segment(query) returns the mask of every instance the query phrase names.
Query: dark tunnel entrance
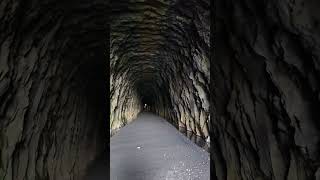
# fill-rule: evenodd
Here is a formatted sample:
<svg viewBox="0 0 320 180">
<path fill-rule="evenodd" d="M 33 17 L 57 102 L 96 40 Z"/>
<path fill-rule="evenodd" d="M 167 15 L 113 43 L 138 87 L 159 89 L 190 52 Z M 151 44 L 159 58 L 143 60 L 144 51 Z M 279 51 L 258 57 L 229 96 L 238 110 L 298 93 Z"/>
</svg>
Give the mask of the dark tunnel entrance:
<svg viewBox="0 0 320 180">
<path fill-rule="evenodd" d="M 161 92 L 159 92 L 156 88 L 155 82 L 151 80 L 139 80 L 142 82 L 138 82 L 136 85 L 136 90 L 138 94 L 140 100 L 143 107 L 143 110 L 141 111 L 152 111 L 152 109 L 154 109 L 158 106 L 159 106 L 158 101 L 157 99 L 162 96 Z"/>
</svg>

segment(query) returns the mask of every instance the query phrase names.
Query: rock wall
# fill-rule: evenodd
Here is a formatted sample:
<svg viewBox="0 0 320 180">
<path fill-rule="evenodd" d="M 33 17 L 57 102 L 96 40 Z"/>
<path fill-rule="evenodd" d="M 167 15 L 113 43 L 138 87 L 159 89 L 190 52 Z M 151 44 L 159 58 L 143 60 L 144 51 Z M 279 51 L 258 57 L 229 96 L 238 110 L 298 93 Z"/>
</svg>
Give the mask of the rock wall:
<svg viewBox="0 0 320 180">
<path fill-rule="evenodd" d="M 111 128 L 119 128 L 122 120 L 129 122 L 142 110 L 144 104 L 148 104 L 152 111 L 166 118 L 174 125 L 178 128 L 183 128 L 205 138 L 208 137 L 209 107 L 209 80 L 210 14 L 210 5 L 209 0 L 197 0 L 187 1 L 181 0 L 167 1 L 163 0 L 145 1 L 129 1 L 122 0 L 111 2 L 111 37 L 110 41 L 111 47 L 111 97 L 112 101 L 111 116 Z M 126 111 L 131 113 L 125 116 Z"/>
<path fill-rule="evenodd" d="M 319 1 L 313 0 L 307 1 L 301 0 L 297 1 L 281 0 L 258 1 L 250 0 L 216 0 L 212 10 L 215 14 L 213 40 L 214 45 L 211 68 L 211 88 L 212 114 L 211 119 L 213 151 L 212 155 L 213 159 L 212 164 L 217 179 L 243 180 L 272 179 L 309 180 L 319 178 L 319 154 L 320 150 L 319 143 L 319 109 L 320 95 L 319 89 L 320 65 L 320 54 L 319 23 L 320 17 L 318 11 L 320 6 Z"/>
<path fill-rule="evenodd" d="M 108 15 L 108 1 L 79 1 L 41 0 L 23 1 L 1 0 L 0 5 L 0 180 L 25 180 L 50 179 L 54 180 L 75 179 L 80 179 L 86 167 L 104 148 L 106 134 L 105 130 L 108 126 L 105 121 L 107 116 L 105 102 L 107 89 L 106 85 L 107 79 L 106 73 L 107 65 L 107 59 L 104 54 L 108 38 Z"/>
<path fill-rule="evenodd" d="M 127 124 L 143 109 L 143 104 L 148 104 L 150 110 L 163 116 L 178 128 L 179 126 L 192 131 L 204 137 L 208 136 L 208 127 L 209 116 L 208 109 L 209 53 L 209 1 L 166 1 L 162 0 L 148 1 L 113 1 L 110 8 L 109 1 L 101 0 L 69 0 L 34 0 L 30 1 L 4 0 L 0 3 L 0 145 L 0 179 L 10 180 L 19 179 L 79 179 L 90 162 L 104 149 L 108 113 L 110 109 L 110 128 L 116 129 Z M 106 106 L 108 77 L 107 66 L 110 57 L 110 108 Z M 113 12 L 109 21 L 109 9 Z M 109 40 L 109 27 L 111 23 L 111 31 Z M 110 52 L 107 46 L 111 43 Z"/>
<path fill-rule="evenodd" d="M 211 2 L 214 18 L 210 18 L 210 0 L 132 0 L 96 1 L 82 0 L 33 0 L 29 1 L 1 0 L 0 6 L 0 179 L 10 180 L 31 179 L 79 179 L 88 165 L 104 148 L 107 127 L 117 129 L 127 124 L 143 110 L 143 105 L 147 103 L 151 111 L 164 117 L 177 127 L 185 129 L 205 138 L 211 137 L 213 178 L 234 180 L 249 179 L 307 179 L 320 178 L 319 161 L 319 105 L 320 100 L 319 83 L 319 16 L 317 12 L 320 5 L 316 0 L 301 0 L 297 1 L 281 0 L 256 1 L 252 0 L 218 0 Z M 110 91 L 110 108 L 106 104 L 106 91 Z M 110 125 L 105 121 L 110 110 Z M 110 80 L 106 70 L 110 66 Z M 211 113 L 209 115 L 209 97 Z M 210 39 L 214 46 L 210 46 Z"/>
<path fill-rule="evenodd" d="M 122 74 L 111 72 L 110 79 L 110 109 L 111 107 L 110 114 L 110 132 L 115 134 L 115 131 L 131 122 L 135 118 L 136 118 L 138 114 L 142 109 L 142 105 L 138 95 L 131 83 L 128 80 L 129 77 L 125 74 Z M 113 60 L 113 57 L 110 58 Z"/>
</svg>

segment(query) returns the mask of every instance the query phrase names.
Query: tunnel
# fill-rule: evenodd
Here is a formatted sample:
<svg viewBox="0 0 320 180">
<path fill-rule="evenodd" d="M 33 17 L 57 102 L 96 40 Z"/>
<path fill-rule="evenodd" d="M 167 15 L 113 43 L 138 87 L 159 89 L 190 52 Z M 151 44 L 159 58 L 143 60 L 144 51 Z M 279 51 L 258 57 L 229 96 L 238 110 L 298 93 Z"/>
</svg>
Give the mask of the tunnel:
<svg viewBox="0 0 320 180">
<path fill-rule="evenodd" d="M 210 147 L 210 178 L 220 180 L 320 180 L 320 120 L 320 58 L 320 16 L 318 11 L 320 4 L 318 0 L 210 0 L 37 0 L 0 0 L 0 180 L 83 180 L 94 163 L 103 156 L 108 156 L 109 141 L 134 124 L 143 112 L 169 123 L 178 132 L 188 132 L 204 140 Z M 142 133 L 153 131 L 149 129 L 140 129 Z M 137 146 L 136 150 L 142 151 L 144 147 Z M 109 176 L 108 164 L 104 170 Z M 162 132 L 159 124 L 156 132 Z M 128 169 L 133 168 L 137 164 L 132 164 Z"/>
<path fill-rule="evenodd" d="M 110 86 L 111 110 L 110 129 L 119 129 L 124 124 L 131 122 L 143 108 L 144 104 L 147 104 L 152 112 L 164 117 L 177 127 L 183 128 L 205 138 L 209 136 L 208 132 L 209 112 L 209 73 L 210 21 L 210 1 L 136 1 L 130 2 L 124 0 L 122 1 L 111 1 L 110 24 Z"/>
</svg>

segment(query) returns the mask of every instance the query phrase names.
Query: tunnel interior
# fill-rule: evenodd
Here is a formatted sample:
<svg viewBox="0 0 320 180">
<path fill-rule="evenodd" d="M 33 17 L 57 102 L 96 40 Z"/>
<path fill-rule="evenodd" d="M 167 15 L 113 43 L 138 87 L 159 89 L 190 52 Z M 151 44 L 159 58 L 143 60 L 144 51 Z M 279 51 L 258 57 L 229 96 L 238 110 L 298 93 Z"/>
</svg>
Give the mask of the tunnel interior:
<svg viewBox="0 0 320 180">
<path fill-rule="evenodd" d="M 42 180 L 81 179 L 92 161 L 105 151 L 109 134 L 106 129 L 116 130 L 130 123 L 142 111 L 145 103 L 150 106 L 150 111 L 166 119 L 177 128 L 187 130 L 210 141 L 212 177 L 216 179 L 256 180 L 285 179 L 295 180 L 320 178 L 320 126 L 319 122 L 320 90 L 320 21 L 318 0 L 272 0 L 266 1 L 244 0 L 138 0 L 32 0 L 28 1 L 2 0 L 0 4 L 0 180 Z"/>
<path fill-rule="evenodd" d="M 208 138 L 209 104 L 208 100 L 209 88 L 209 83 L 210 15 L 210 2 L 205 0 L 197 1 L 185 1 L 181 0 L 171 1 L 160 1 L 156 0 L 148 1 L 129 1 L 121 0 L 119 1 L 111 1 L 110 26 L 110 54 L 111 84 L 110 88 L 111 108 L 111 129 L 118 129 L 135 119 L 140 112 L 144 110 L 144 104 L 148 105 L 148 110 L 165 118 L 178 128 L 186 129 L 203 138 Z"/>
<path fill-rule="evenodd" d="M 157 98 L 158 98 L 158 96 L 155 89 L 156 85 L 152 82 L 144 81 L 146 82 L 140 83 L 142 84 L 137 83 L 136 91 L 138 92 L 138 96 L 141 103 L 143 105 L 149 106 L 150 108 L 156 106 L 157 102 L 159 102 Z"/>
</svg>

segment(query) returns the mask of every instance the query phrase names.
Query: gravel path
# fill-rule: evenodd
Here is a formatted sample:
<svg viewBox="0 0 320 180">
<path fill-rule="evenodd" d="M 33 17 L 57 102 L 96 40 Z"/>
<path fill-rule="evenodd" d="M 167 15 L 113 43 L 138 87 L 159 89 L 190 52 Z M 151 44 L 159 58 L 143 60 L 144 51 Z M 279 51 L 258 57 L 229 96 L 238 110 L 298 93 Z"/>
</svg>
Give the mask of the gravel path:
<svg viewBox="0 0 320 180">
<path fill-rule="evenodd" d="M 110 149 L 110 174 L 111 180 L 209 180 L 210 173 L 209 156 L 208 152 L 199 147 L 178 131 L 170 124 L 162 118 L 153 114 L 144 112 L 140 114 L 136 120 L 121 129 L 111 138 Z M 105 178 L 92 175 L 90 179 L 93 180 L 101 180 Z M 103 171 L 103 168 L 97 167 L 96 173 Z"/>
</svg>

